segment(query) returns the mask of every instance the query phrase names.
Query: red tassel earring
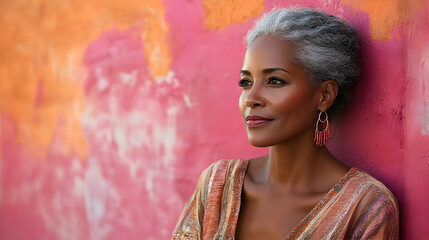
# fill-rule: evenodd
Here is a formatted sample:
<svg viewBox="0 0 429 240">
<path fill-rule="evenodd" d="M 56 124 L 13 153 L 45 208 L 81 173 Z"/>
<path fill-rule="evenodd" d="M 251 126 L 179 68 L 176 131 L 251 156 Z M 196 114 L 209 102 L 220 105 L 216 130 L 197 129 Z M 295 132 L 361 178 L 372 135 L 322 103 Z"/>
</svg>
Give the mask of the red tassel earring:
<svg viewBox="0 0 429 240">
<path fill-rule="evenodd" d="M 316 144 L 316 145 L 320 147 L 325 145 L 329 137 L 329 125 L 328 116 L 326 112 L 320 112 L 316 124 L 315 135 L 314 140 Z M 325 115 L 324 120 L 321 119 L 322 113 L 326 114 Z M 319 130 L 322 129 L 324 130 Z"/>
</svg>

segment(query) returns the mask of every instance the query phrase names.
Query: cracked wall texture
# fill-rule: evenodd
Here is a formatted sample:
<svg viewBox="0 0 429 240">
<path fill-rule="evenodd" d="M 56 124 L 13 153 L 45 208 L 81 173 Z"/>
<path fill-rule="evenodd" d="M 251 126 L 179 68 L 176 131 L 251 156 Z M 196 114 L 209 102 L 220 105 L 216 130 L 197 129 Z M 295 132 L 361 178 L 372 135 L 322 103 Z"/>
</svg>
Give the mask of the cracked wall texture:
<svg viewBox="0 0 429 240">
<path fill-rule="evenodd" d="M 168 239 L 185 202 L 192 192 L 201 171 L 211 163 L 221 158 L 253 157 L 265 154 L 268 150 L 249 147 L 237 103 L 240 90 L 237 83 L 245 50 L 243 39 L 257 17 L 275 7 L 301 6 L 321 9 L 344 19 L 358 29 L 362 46 L 363 72 L 352 104 L 344 116 L 341 124 L 333 124 L 334 136 L 327 145 L 336 156 L 347 164 L 367 171 L 385 183 L 398 198 L 401 207 L 402 239 L 422 239 L 428 236 L 429 128 L 429 4 L 426 0 L 395 1 L 320 0 L 190 1 L 180 0 L 116 1 L 110 0 L 78 1 L 10 1 L 0 0 L 0 187 L 0 239 Z"/>
</svg>

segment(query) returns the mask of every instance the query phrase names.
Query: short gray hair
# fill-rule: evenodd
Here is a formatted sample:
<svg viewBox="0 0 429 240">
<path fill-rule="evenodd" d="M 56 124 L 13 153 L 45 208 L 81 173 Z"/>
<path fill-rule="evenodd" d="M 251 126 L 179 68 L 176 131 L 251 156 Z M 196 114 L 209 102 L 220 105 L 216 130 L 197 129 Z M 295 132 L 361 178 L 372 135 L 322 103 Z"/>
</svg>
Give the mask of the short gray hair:
<svg viewBox="0 0 429 240">
<path fill-rule="evenodd" d="M 265 36 L 275 35 L 289 42 L 294 48 L 294 62 L 302 66 L 306 69 L 311 84 L 316 87 L 323 82 L 329 80 L 335 80 L 339 87 L 338 94 L 333 104 L 328 111 L 328 114 L 336 116 L 350 103 L 356 81 L 360 73 L 359 50 L 357 35 L 356 30 L 337 17 L 322 12 L 317 10 L 304 8 L 296 8 L 292 9 L 274 9 L 257 21 L 255 25 L 247 34 L 247 47 L 257 38 Z"/>
</svg>

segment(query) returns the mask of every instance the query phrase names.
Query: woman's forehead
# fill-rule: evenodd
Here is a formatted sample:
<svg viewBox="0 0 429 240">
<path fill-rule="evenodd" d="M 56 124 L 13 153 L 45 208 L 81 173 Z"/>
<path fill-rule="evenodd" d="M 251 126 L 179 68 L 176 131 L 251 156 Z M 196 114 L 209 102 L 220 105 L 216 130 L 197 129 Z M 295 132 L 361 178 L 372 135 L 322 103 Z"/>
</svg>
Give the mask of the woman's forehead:
<svg viewBox="0 0 429 240">
<path fill-rule="evenodd" d="M 255 65 L 262 67 L 275 67 L 286 66 L 292 64 L 293 52 L 293 48 L 290 43 L 276 36 L 269 36 L 265 37 L 259 37 L 252 42 L 247 49 L 246 54 L 244 59 L 243 68 L 247 67 L 251 67 Z"/>
</svg>

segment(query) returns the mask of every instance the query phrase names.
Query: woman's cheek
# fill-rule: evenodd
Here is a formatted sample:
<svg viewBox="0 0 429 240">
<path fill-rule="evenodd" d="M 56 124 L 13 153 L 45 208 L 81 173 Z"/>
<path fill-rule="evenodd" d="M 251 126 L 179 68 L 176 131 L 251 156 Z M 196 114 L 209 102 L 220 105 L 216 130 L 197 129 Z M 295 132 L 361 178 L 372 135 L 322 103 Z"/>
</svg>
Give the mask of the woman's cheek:
<svg viewBox="0 0 429 240">
<path fill-rule="evenodd" d="M 246 99 L 245 93 L 243 90 L 242 92 L 239 99 L 239 109 L 242 115 L 243 115 L 246 107 L 245 99 Z"/>
</svg>

